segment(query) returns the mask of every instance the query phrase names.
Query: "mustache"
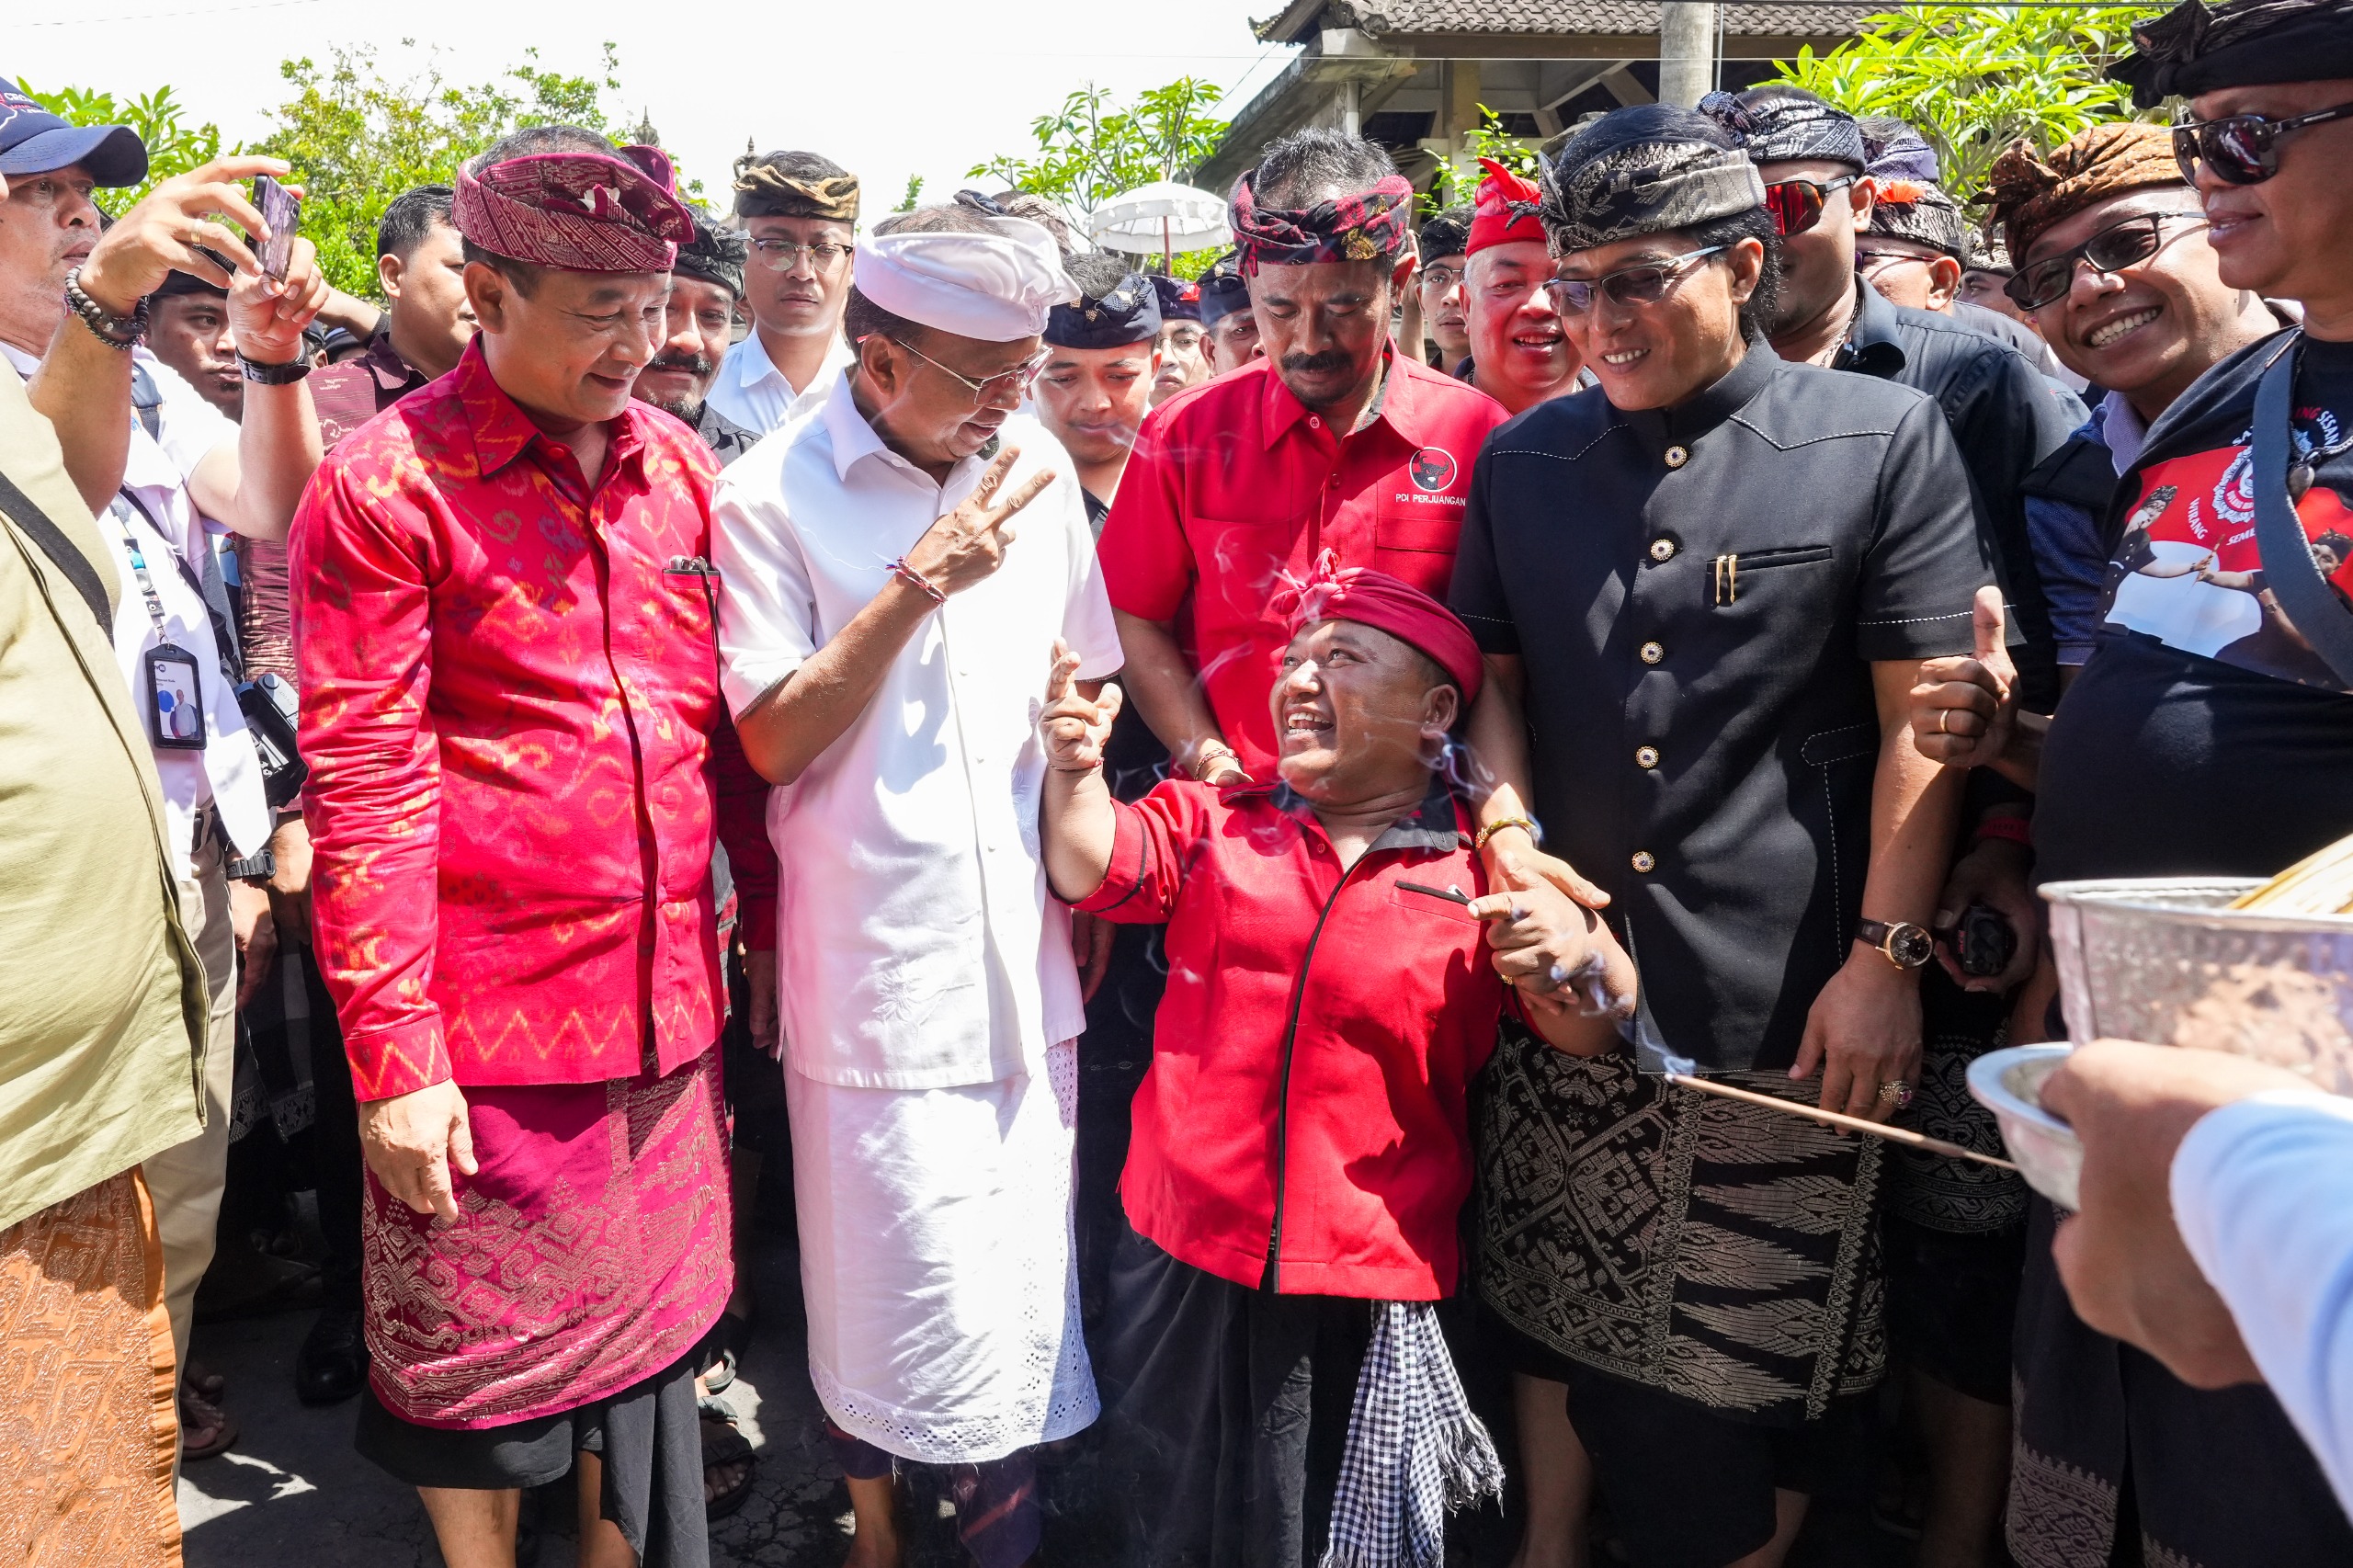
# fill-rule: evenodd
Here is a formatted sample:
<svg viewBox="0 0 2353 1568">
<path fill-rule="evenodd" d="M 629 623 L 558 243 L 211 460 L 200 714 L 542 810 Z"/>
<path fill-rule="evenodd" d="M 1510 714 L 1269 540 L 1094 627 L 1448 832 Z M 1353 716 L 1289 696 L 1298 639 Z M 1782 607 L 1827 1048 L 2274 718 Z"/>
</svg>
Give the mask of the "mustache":
<svg viewBox="0 0 2353 1568">
<path fill-rule="evenodd" d="M 654 357 L 645 367 L 650 370 L 676 371 L 699 378 L 712 375 L 717 368 L 711 359 L 700 354 L 687 355 L 666 351 Z"/>
<path fill-rule="evenodd" d="M 1298 374 L 1314 374 L 1342 371 L 1351 367 L 1351 357 L 1344 350 L 1335 348 L 1313 353 L 1293 353 L 1283 356 L 1280 361 L 1280 369 Z"/>
</svg>

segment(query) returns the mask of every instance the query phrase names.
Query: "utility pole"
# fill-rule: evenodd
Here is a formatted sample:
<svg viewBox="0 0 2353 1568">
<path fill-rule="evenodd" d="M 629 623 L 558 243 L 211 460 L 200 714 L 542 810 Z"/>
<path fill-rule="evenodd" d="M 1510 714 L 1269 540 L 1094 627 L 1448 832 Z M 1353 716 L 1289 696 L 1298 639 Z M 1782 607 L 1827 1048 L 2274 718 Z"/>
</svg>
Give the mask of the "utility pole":
<svg viewBox="0 0 2353 1568">
<path fill-rule="evenodd" d="M 1689 0 L 1667 0 L 1662 5 L 1658 100 L 1690 108 L 1713 87 L 1715 77 L 1715 56 L 1718 5 Z"/>
</svg>

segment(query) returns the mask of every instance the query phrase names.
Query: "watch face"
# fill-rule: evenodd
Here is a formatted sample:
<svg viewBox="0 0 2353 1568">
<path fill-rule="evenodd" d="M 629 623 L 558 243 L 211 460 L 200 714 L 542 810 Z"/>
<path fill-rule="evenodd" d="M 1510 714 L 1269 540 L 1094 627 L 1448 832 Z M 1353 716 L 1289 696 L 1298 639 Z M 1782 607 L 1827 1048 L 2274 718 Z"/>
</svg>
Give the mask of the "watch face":
<svg viewBox="0 0 2353 1568">
<path fill-rule="evenodd" d="M 1919 967 L 1926 964 L 1934 954 L 1934 938 L 1928 931 L 1917 925 L 1903 924 L 1893 928 L 1888 940 L 1888 949 L 1896 961 L 1907 967 Z"/>
</svg>

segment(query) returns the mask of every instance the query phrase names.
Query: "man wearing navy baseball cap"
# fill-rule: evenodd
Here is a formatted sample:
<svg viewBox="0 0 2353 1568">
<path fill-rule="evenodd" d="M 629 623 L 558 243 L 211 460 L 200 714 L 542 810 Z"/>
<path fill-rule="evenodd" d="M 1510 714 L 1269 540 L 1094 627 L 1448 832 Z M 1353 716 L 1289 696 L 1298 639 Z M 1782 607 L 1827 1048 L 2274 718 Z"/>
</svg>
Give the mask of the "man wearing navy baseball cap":
<svg viewBox="0 0 2353 1568">
<path fill-rule="evenodd" d="M 219 579 L 215 551 L 222 532 L 281 540 L 321 450 L 301 334 L 327 295 L 310 242 L 293 239 L 281 278 L 265 272 L 257 256 L 270 233 L 244 182 L 291 173 L 279 159 L 232 156 L 164 181 L 107 228 L 93 192 L 142 181 L 150 162 L 138 134 L 124 126 L 74 127 L 3 80 L 0 86 L 0 349 L 55 431 L 62 464 L 97 521 L 109 578 L 122 586 L 106 629 L 128 688 L 142 700 L 185 927 L 204 970 L 207 1038 L 196 1077 L 205 1110 L 201 1131 L 146 1150 L 140 1161 L 161 1244 L 164 1288 L 176 1358 L 185 1369 L 194 1290 L 210 1265 L 225 1177 L 238 957 L 244 952 L 249 987 L 267 972 L 274 937 L 265 881 L 273 818 L 259 757 L 233 689 L 235 647 L 211 619 L 202 584 Z M 244 390 L 241 422 L 233 424 L 146 347 L 153 297 L 176 272 L 222 290 Z M 181 1399 L 185 1458 L 208 1458 L 233 1441 L 235 1428 L 199 1388 Z M 0 1189 L 14 1176 L 0 1162 Z"/>
</svg>

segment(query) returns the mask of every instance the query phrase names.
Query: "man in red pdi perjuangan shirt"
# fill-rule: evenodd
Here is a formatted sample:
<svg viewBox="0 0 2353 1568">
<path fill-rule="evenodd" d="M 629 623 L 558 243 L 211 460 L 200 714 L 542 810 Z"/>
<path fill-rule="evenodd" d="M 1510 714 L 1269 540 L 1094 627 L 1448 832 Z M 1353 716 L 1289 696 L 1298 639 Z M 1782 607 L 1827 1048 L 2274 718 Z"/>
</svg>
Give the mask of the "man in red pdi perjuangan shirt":
<svg viewBox="0 0 2353 1568">
<path fill-rule="evenodd" d="M 706 1552 L 701 1474 L 653 1460 L 697 1438 L 688 1351 L 717 1319 L 730 1285 L 728 1198 L 715 1046 L 722 1019 L 712 888 L 714 731 L 722 727 L 708 562 L 716 461 L 690 428 L 630 396 L 656 345 L 676 242 L 694 233 L 662 154 L 563 126 L 512 134 L 460 172 L 454 207 L 479 333 L 453 369 L 349 435 L 320 470 L 293 527 L 293 562 L 317 952 L 344 1029 L 369 1173 L 362 1231 L 370 1370 L 358 1448 L 419 1491 L 448 1559 L 476 1562 L 513 1551 L 517 1492 L 579 1464 L 584 1552 L 699 1562 Z M 597 1515 L 606 1467 L 621 1495 L 656 1494 L 627 1528 Z"/>
<path fill-rule="evenodd" d="M 1415 194 L 1378 145 L 1316 128 L 1278 141 L 1236 187 L 1232 219 L 1266 357 L 1168 400 L 1145 421 L 1097 548 L 1126 656 L 1124 685 L 1181 772 L 1210 781 L 1270 778 L 1277 749 L 1264 699 L 1288 637 L 1267 606 L 1288 578 L 1302 581 L 1327 548 L 1347 566 L 1378 568 L 1442 599 L 1449 586 L 1474 460 L 1488 432 L 1507 416 L 1494 400 L 1395 351 L 1390 334 L 1392 303 L 1413 276 L 1407 225 Z"/>
</svg>

